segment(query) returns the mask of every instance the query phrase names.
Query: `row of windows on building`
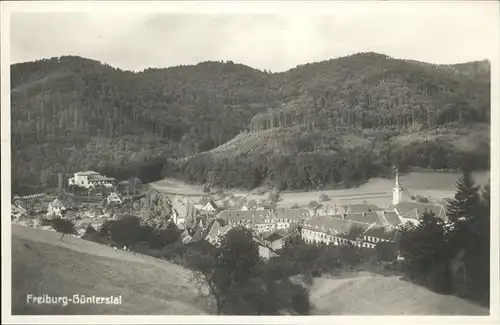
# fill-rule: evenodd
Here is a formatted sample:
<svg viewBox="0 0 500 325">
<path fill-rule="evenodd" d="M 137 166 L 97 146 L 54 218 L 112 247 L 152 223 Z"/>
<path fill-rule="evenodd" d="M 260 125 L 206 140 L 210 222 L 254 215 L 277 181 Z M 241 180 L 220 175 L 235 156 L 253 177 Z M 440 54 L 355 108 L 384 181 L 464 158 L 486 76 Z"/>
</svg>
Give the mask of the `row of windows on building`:
<svg viewBox="0 0 500 325">
<path fill-rule="evenodd" d="M 229 220 L 228 222 L 231 224 L 246 224 L 262 223 L 276 224 L 274 223 L 280 224 L 284 224 L 284 225 L 292 223 L 298 221 L 295 221 L 291 219 L 273 219 L 269 218 L 267 219 L 262 220 L 264 221 L 246 220 Z"/>
<path fill-rule="evenodd" d="M 290 227 L 292 223 L 288 222 L 272 222 L 257 223 L 246 221 L 239 220 L 237 221 L 230 221 L 229 224 L 234 225 L 243 225 L 247 227 L 260 229 L 261 228 L 268 228 L 285 229 Z"/>
<path fill-rule="evenodd" d="M 342 238 L 340 238 L 333 236 L 328 237 L 330 238 L 324 239 L 318 239 L 320 240 L 305 237 L 304 240 L 307 244 L 313 244 L 326 243 L 327 245 L 331 244 L 336 245 L 346 244 L 350 243 L 354 245 L 354 246 L 366 248 L 375 248 L 376 244 L 364 242 L 354 241 Z"/>
<path fill-rule="evenodd" d="M 349 242 L 357 246 L 362 247 L 374 248 L 377 245 L 374 243 L 385 242 L 389 242 L 389 240 L 375 237 L 371 236 L 363 236 L 363 242 L 358 241 L 354 241 L 338 237 L 324 233 L 310 230 L 306 229 L 302 229 L 302 236 L 306 242 L 321 242 L 337 244 L 345 244 Z"/>
</svg>

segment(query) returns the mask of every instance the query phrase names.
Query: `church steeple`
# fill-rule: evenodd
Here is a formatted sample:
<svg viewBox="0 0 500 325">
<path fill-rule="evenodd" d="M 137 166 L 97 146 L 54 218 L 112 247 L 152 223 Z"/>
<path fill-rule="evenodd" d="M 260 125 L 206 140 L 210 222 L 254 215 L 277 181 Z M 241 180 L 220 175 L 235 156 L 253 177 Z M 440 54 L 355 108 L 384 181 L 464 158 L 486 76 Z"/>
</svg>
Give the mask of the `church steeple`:
<svg viewBox="0 0 500 325">
<path fill-rule="evenodd" d="M 395 205 L 399 204 L 401 197 L 402 188 L 400 187 L 399 180 L 399 175 L 398 171 L 396 171 L 395 184 L 394 188 L 393 189 L 393 197 L 392 204 Z"/>
</svg>

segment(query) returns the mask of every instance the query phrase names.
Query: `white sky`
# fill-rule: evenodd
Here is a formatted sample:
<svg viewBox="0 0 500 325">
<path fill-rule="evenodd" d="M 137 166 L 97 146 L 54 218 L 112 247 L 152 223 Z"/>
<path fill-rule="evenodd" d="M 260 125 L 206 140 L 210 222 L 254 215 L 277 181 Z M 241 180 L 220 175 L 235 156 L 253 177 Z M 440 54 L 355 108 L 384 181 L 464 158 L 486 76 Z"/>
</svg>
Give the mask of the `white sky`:
<svg viewBox="0 0 500 325">
<path fill-rule="evenodd" d="M 70 7 L 72 12 L 61 13 L 52 6 L 44 7 L 47 12 L 11 13 L 10 54 L 12 63 L 65 55 L 76 55 L 102 61 L 122 69 L 139 70 L 149 67 L 165 67 L 182 64 L 195 64 L 201 61 L 214 60 L 230 60 L 260 69 L 269 69 L 274 72 L 287 70 L 299 64 L 319 61 L 360 52 L 372 51 L 398 58 L 405 58 L 435 63 L 455 63 L 493 58 L 498 55 L 496 45 L 499 41 L 499 6 L 497 1 L 477 2 L 379 2 L 371 1 L 362 3 L 352 1 L 345 3 L 332 3 L 320 5 L 294 3 L 286 5 L 282 2 L 274 5 L 233 6 L 213 5 L 208 13 L 197 7 L 180 6 L 168 3 L 156 8 L 160 13 L 150 13 L 151 6 L 134 7 L 124 10 L 113 1 L 114 10 L 89 11 L 89 7 Z M 161 12 L 167 4 L 169 11 L 178 9 L 184 13 Z M 74 13 L 81 9 L 87 12 Z"/>
</svg>

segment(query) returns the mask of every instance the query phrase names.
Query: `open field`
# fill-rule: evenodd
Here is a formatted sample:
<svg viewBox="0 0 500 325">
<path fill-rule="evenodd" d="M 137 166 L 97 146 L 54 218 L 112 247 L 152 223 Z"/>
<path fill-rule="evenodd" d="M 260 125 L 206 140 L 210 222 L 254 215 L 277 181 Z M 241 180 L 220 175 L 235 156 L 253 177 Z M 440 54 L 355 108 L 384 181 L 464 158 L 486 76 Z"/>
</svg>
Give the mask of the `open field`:
<svg viewBox="0 0 500 325">
<path fill-rule="evenodd" d="M 365 272 L 344 275 L 339 278 L 329 278 L 323 277 L 315 279 L 311 289 L 311 300 L 315 307 L 313 314 L 318 315 L 488 315 L 488 310 L 458 297 L 437 294 L 427 289 L 402 280 L 397 277 L 386 277 Z"/>
<path fill-rule="evenodd" d="M 150 257 L 123 251 L 116 251 L 110 247 L 68 236 L 61 241 L 59 239 L 60 235 L 54 232 L 12 225 L 12 314 L 181 314 L 205 314 L 206 300 L 201 299 L 191 281 L 190 272 L 174 264 Z M 26 293 L 35 295 L 70 296 L 77 294 L 103 296 L 123 296 L 121 305 L 76 305 L 68 304 L 65 308 L 61 305 L 26 305 Z"/>
<path fill-rule="evenodd" d="M 360 203 L 365 201 L 381 207 L 387 206 L 390 202 L 392 195 L 393 180 L 380 178 L 372 178 L 366 183 L 356 188 L 305 192 L 286 192 L 282 193 L 282 200 L 278 202 L 278 206 L 285 207 L 290 207 L 296 204 L 300 206 L 307 206 L 309 202 L 313 200 L 318 201 L 321 194 L 327 194 L 333 203 Z M 400 177 L 401 186 L 405 189 L 407 196 L 415 195 L 426 196 L 436 200 L 452 197 L 455 192 L 455 183 L 461 177 L 461 173 L 451 172 L 432 172 L 421 171 L 417 172 L 411 172 Z M 183 182 L 170 179 L 166 179 L 152 184 L 152 187 L 157 189 L 167 194 L 179 196 L 191 196 L 193 201 L 197 201 L 199 197 L 204 195 L 202 186 L 187 184 Z M 236 190 L 225 190 L 225 194 L 233 194 L 241 197 L 246 196 L 247 201 L 253 199 L 258 200 L 267 199 L 268 194 L 258 195 L 235 189 Z M 476 183 L 483 185 L 487 183 L 489 176 L 489 172 L 474 172 L 473 175 Z"/>
</svg>

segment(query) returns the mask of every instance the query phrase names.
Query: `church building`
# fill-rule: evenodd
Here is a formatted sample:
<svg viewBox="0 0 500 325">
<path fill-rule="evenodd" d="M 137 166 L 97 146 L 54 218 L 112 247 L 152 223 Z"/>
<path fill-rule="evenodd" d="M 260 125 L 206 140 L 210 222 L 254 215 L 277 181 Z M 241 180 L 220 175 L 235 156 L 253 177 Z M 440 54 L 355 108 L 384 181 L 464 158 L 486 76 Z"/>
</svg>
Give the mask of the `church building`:
<svg viewBox="0 0 500 325">
<path fill-rule="evenodd" d="M 440 204 L 426 203 L 404 200 L 405 192 L 403 188 L 401 187 L 399 179 L 399 173 L 396 172 L 395 184 L 393 190 L 392 201 L 385 211 L 395 212 L 403 224 L 407 222 L 411 222 L 416 225 L 419 221 L 419 218 L 426 212 L 430 212 L 434 213 L 435 217 L 442 219 L 443 221 L 447 221 L 446 210 L 444 206 Z"/>
</svg>

